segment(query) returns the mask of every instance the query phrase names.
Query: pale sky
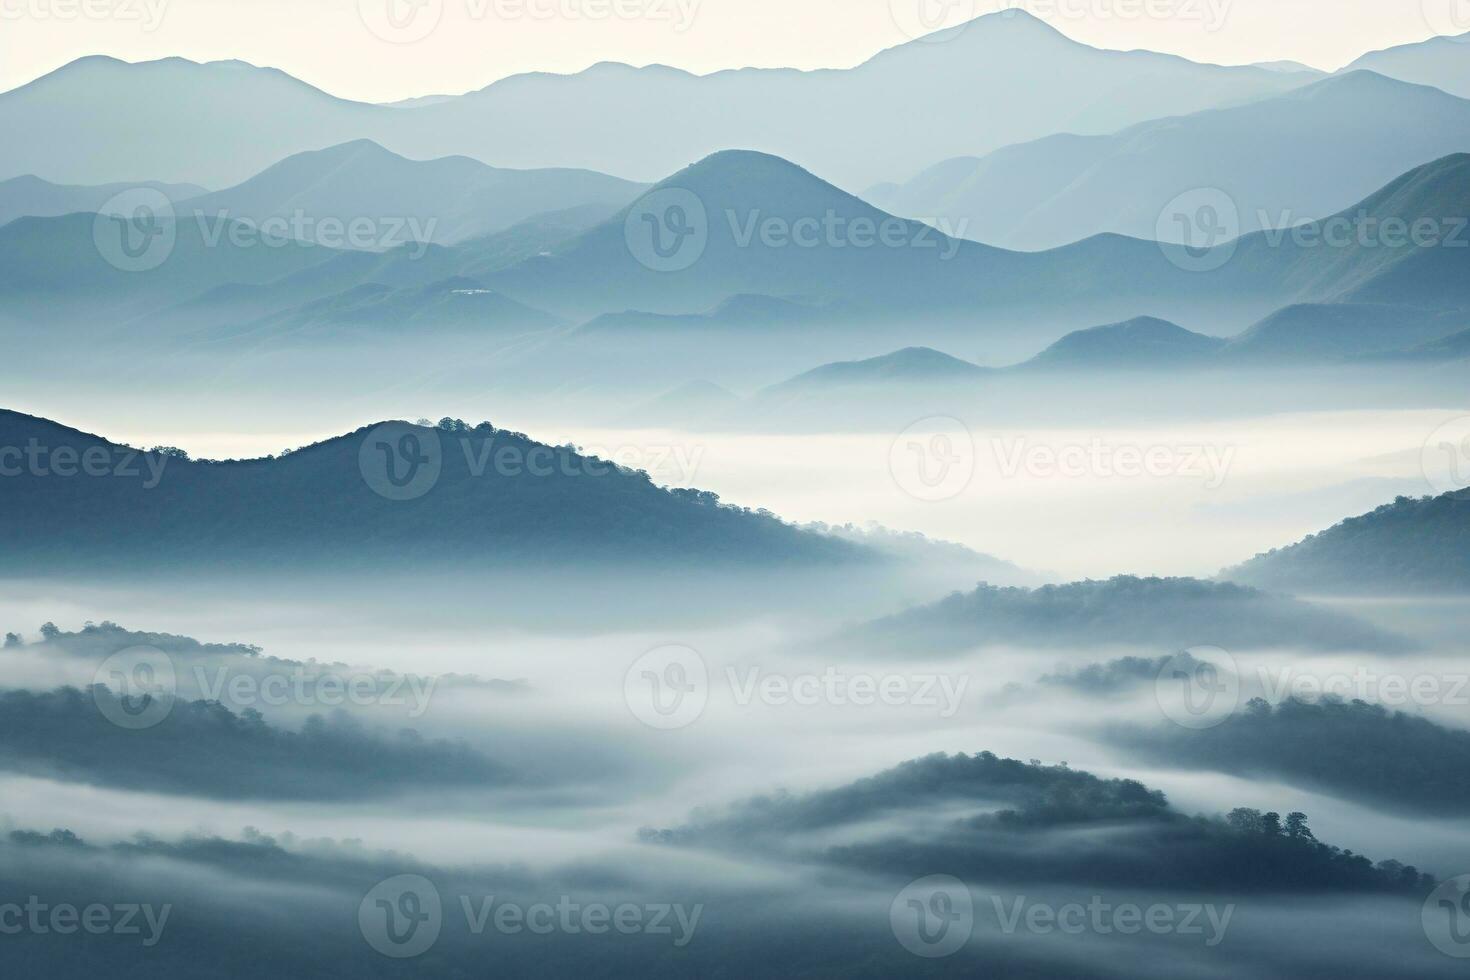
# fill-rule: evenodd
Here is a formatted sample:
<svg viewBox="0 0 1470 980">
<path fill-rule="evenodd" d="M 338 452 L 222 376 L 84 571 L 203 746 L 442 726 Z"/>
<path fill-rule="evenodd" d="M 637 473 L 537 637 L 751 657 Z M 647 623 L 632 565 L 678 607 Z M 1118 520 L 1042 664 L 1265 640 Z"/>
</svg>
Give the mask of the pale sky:
<svg viewBox="0 0 1470 980">
<path fill-rule="evenodd" d="M 373 101 L 473 90 L 506 75 L 531 70 L 574 72 L 600 60 L 668 64 L 699 73 L 742 66 L 848 67 L 923 30 L 920 11 L 954 20 L 1019 4 L 1077 40 L 1109 49 L 1146 48 L 1224 64 L 1290 59 L 1333 70 L 1370 50 L 1470 29 L 1463 21 L 1467 0 L 0 0 L 0 90 L 8 90 L 82 55 L 105 54 L 132 61 L 178 55 L 199 61 L 232 58 L 277 67 L 342 97 Z M 384 27 L 387 3 L 398 5 L 400 30 Z M 384 41 L 366 23 L 401 39 L 427 35 L 401 44 Z"/>
</svg>

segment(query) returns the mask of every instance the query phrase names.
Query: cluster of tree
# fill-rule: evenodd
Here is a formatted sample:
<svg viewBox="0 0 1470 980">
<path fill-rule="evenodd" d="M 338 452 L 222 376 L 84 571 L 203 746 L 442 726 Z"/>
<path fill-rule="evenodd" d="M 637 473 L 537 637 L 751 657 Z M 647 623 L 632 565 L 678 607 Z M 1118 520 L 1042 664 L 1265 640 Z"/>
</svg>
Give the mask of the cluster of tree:
<svg viewBox="0 0 1470 980">
<path fill-rule="evenodd" d="M 1163 793 L 1130 779 L 1106 779 L 1059 764 L 1025 763 L 984 752 L 973 755 L 931 755 L 839 788 L 798 795 L 759 796 L 718 814 L 696 812 L 688 825 L 665 829 L 643 828 L 638 835 L 646 842 L 742 849 L 761 848 L 803 860 L 913 876 L 939 871 L 991 881 L 1058 882 L 1213 890 L 1418 892 L 1433 886 L 1433 878 L 1392 860 L 1375 865 L 1366 858 L 1317 841 L 1304 813 L 1289 813 L 1284 823 L 1278 813 L 1238 809 L 1225 816 L 1188 816 L 1172 808 Z M 839 845 L 823 845 L 823 833 L 865 821 L 899 824 L 912 819 L 915 830 Z M 928 814 L 968 801 L 978 811 L 934 829 Z M 1081 826 L 1092 830 L 1084 836 L 1073 832 Z"/>
<path fill-rule="evenodd" d="M 55 480 L 23 477 L 0 482 L 0 535 L 6 538 L 5 561 L 42 573 L 67 570 L 84 556 L 90 573 L 134 566 L 138 552 L 146 550 L 152 567 L 165 571 L 209 567 L 251 568 L 286 564 L 303 571 L 381 571 L 386 560 L 415 570 L 579 565 L 617 561 L 620 567 L 844 565 L 882 560 L 877 553 L 860 545 L 800 530 L 767 512 L 724 505 L 715 494 L 657 487 L 648 474 L 582 454 L 575 447 L 542 445 L 519 433 L 447 418 L 435 426 L 444 438 L 435 478 L 422 495 L 404 503 L 376 493 L 364 472 L 361 451 L 368 428 L 294 451 L 285 457 L 207 464 L 179 460 L 154 481 L 143 467 L 137 479 Z M 92 438 L 35 422 L 13 426 L 21 445 L 32 428 L 83 446 Z"/>
<path fill-rule="evenodd" d="M 1214 727 L 1195 731 L 1172 726 L 1153 729 L 1119 728 L 1111 734 L 1116 741 L 1176 764 L 1244 775 L 1269 774 L 1340 796 L 1387 807 L 1441 815 L 1460 815 L 1470 803 L 1470 732 L 1446 728 L 1431 721 L 1359 700 L 1347 701 L 1331 696 L 1314 701 L 1291 698 L 1274 707 L 1259 697 L 1248 702 L 1244 710 Z"/>
<path fill-rule="evenodd" d="M 857 642 L 897 649 L 959 650 L 993 644 L 1074 645 L 1134 644 L 1178 649 L 1207 644 L 1233 649 L 1284 646 L 1318 649 L 1401 650 L 1408 642 L 1352 617 L 1314 605 L 1227 582 L 1208 582 L 1195 579 L 1120 576 L 1104 581 L 1091 580 L 1036 588 L 1004 588 L 987 585 L 859 627 L 850 637 Z"/>
<path fill-rule="evenodd" d="M 1290 546 L 1265 553 L 1223 573 L 1231 578 L 1275 588 L 1356 593 L 1396 594 L 1407 592 L 1463 592 L 1470 588 L 1470 488 L 1435 496 L 1418 498 L 1401 497 L 1366 514 L 1352 518 Z"/>
<path fill-rule="evenodd" d="M 136 790 L 231 799 L 347 800 L 393 796 L 427 787 L 490 787 L 519 781 L 509 769 L 463 743 L 425 739 L 410 729 L 389 737 L 371 732 L 344 714 L 310 716 L 300 732 L 276 727 L 253 709 L 235 713 L 217 702 L 177 700 L 164 719 L 151 727 L 125 731 L 116 727 L 100 709 L 144 708 L 138 700 L 126 701 L 100 684 L 87 693 L 70 687 L 44 693 L 17 691 L 0 693 L 0 768 Z"/>
</svg>

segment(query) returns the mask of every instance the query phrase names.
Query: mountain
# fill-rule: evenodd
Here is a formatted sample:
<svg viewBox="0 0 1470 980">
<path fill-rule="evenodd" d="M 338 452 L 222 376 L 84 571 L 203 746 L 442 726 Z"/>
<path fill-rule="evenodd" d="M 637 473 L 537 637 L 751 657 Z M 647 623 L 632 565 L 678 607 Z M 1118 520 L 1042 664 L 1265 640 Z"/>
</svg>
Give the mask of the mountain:
<svg viewBox="0 0 1470 980">
<path fill-rule="evenodd" d="M 990 374 L 990 370 L 929 348 L 910 347 L 885 355 L 858 361 L 838 362 L 820 366 L 779 384 L 764 389 L 760 394 L 764 397 L 805 394 L 838 388 L 908 385 L 951 385 L 977 382 Z"/>
<path fill-rule="evenodd" d="M 871 191 L 873 203 L 891 212 L 928 221 L 940 215 L 968 238 L 1010 248 L 1040 250 L 1106 232 L 1150 239 L 1184 240 L 1167 210 L 1178 195 L 1199 188 L 1219 189 L 1233 204 L 1238 221 L 1225 214 L 1218 219 L 1239 234 L 1323 218 L 1366 196 L 1411 168 L 1470 147 L 1470 102 L 1433 89 L 1361 71 L 1321 80 L 1273 98 L 1147 122 L 1104 136 L 1056 135 L 990 153 L 941 162 L 896 188 Z"/>
<path fill-rule="evenodd" d="M 854 627 L 836 640 L 872 650 L 911 653 L 953 653 L 996 645 L 1061 646 L 1138 645 L 1181 649 L 1204 644 L 1233 649 L 1291 646 L 1317 650 L 1401 650 L 1406 642 L 1362 621 L 1318 606 L 1231 583 L 1215 583 L 1185 578 L 1144 578 L 1120 576 L 1104 581 L 1088 581 L 1026 589 L 981 584 L 977 589 Z"/>
<path fill-rule="evenodd" d="M 0 181 L 0 227 L 20 217 L 51 217 L 81 212 L 99 212 L 112 197 L 142 187 L 157 192 L 175 203 L 205 193 L 205 189 L 191 184 L 167 184 L 152 182 L 141 184 L 108 184 L 88 186 L 54 184 L 32 175 L 26 175 Z"/>
<path fill-rule="evenodd" d="M 862 188 L 958 155 L 977 154 L 1056 132 L 1105 133 L 1149 119 L 1254 99 L 1288 90 L 1311 78 L 1248 67 L 1224 68 L 1143 51 L 1104 51 L 1076 43 L 1022 11 L 1007 11 L 878 53 L 858 67 L 832 70 L 742 69 L 701 76 L 660 65 L 599 64 L 572 75 L 534 73 L 512 76 L 465 95 L 389 107 L 340 100 L 276 70 L 234 62 L 198 64 L 177 59 L 131 64 L 105 58 L 81 59 L 0 97 L 0 131 L 27 133 L 27 139 L 8 148 L 0 178 L 31 172 L 56 181 L 91 183 L 151 179 L 232 186 L 291 154 L 365 138 L 413 159 L 461 155 L 513 168 L 578 167 L 649 181 L 725 147 L 744 146 L 787 157 L 812 167 L 840 185 Z"/>
<path fill-rule="evenodd" d="M 140 559 L 156 572 L 189 574 L 206 569 L 280 569 L 379 573 L 385 568 L 481 570 L 582 567 L 610 562 L 625 570 L 641 567 L 749 567 L 875 561 L 874 553 L 854 544 L 796 529 L 766 514 L 724 505 L 710 492 L 660 489 L 644 474 L 484 424 L 474 429 L 447 420 L 435 429 L 395 422 L 366 428 L 273 458 L 222 462 L 194 461 L 169 452 L 142 453 L 47 420 L 0 410 L 0 446 L 41 448 L 16 477 L 0 480 L 0 534 L 7 542 L 1 562 L 12 572 L 112 573 L 137 571 Z"/>
<path fill-rule="evenodd" d="M 209 188 L 234 185 L 289 155 L 370 135 L 375 120 L 392 110 L 336 98 L 283 72 L 232 60 L 199 64 L 179 57 L 132 64 L 108 57 L 90 55 L 0 96 L 0 130 L 28 135 L 8 148 L 0 176 L 35 173 L 49 180 L 86 184 L 149 180 L 200 183 Z"/>
<path fill-rule="evenodd" d="M 420 161 L 406 159 L 366 139 L 293 155 L 234 187 L 182 201 L 178 206 L 179 213 L 228 214 L 231 218 L 260 224 L 270 219 L 292 221 L 296 215 L 304 216 L 299 237 L 313 241 L 343 237 L 341 226 L 370 221 L 377 248 L 414 240 L 451 243 L 499 232 L 535 216 L 585 206 L 622 207 L 636 197 L 642 186 L 587 170 L 503 170 L 462 156 Z"/>
<path fill-rule="evenodd" d="M 325 247 L 286 241 L 268 245 L 239 223 L 156 220 L 143 223 L 141 232 L 129 222 L 119 225 L 110 217 L 80 213 L 53 217 L 24 217 L 0 227 L 0 300 L 9 314 L 55 325 L 65 324 L 74 316 L 93 326 L 114 327 L 132 315 L 177 304 L 207 291 L 230 284 L 259 285 L 326 265 L 344 254 Z M 131 246 L 143 267 L 130 269 L 126 246 Z"/>
<path fill-rule="evenodd" d="M 1353 594 L 1462 593 L 1470 589 L 1470 488 L 1421 499 L 1401 497 L 1366 514 L 1349 519 L 1287 547 L 1266 552 L 1220 574 L 1231 580 L 1308 594 Z"/>
<path fill-rule="evenodd" d="M 1366 70 L 1408 82 L 1436 87 L 1451 94 L 1470 99 L 1470 32 L 1456 36 L 1437 36 L 1421 42 L 1403 45 L 1365 54 L 1347 67 L 1343 71 Z"/>
<path fill-rule="evenodd" d="M 1177 367 L 1204 363 L 1226 345 L 1223 340 L 1189 331 L 1171 322 L 1151 317 L 1139 317 L 1122 323 L 1101 326 L 1070 333 L 1019 367 L 1049 369 L 1097 369 Z"/>
<path fill-rule="evenodd" d="M 366 283 L 335 295 L 216 334 L 213 339 L 226 343 L 273 344 L 283 342 L 329 344 L 355 335 L 397 336 L 419 344 L 431 336 L 460 335 L 470 338 L 547 330 L 562 324 L 557 319 L 501 295 L 473 279 L 455 277 L 424 286 L 395 288 L 377 283 Z"/>
<path fill-rule="evenodd" d="M 1401 351 L 1438 340 L 1470 325 L 1470 312 L 1446 312 L 1388 305 L 1343 303 L 1339 304 L 1296 304 L 1274 312 L 1225 344 L 1220 353 L 1223 359 L 1266 361 L 1279 364 L 1296 361 L 1319 362 L 1351 356 Z"/>
</svg>

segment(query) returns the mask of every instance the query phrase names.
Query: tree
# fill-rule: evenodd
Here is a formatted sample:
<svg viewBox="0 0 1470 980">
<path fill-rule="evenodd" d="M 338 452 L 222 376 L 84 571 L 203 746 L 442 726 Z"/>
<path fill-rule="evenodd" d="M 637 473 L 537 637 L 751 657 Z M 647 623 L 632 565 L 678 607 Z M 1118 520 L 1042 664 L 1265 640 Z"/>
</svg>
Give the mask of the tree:
<svg viewBox="0 0 1470 980">
<path fill-rule="evenodd" d="M 57 626 L 53 623 L 48 621 L 40 627 L 40 632 L 43 638 L 48 641 L 53 640 L 60 636 L 61 632 Z"/>
<path fill-rule="evenodd" d="M 1288 814 L 1285 827 L 1287 836 L 1294 839 L 1315 840 L 1315 836 L 1307 825 L 1307 816 L 1299 811 L 1294 811 Z"/>
<path fill-rule="evenodd" d="M 1262 815 L 1260 822 L 1260 828 L 1263 833 L 1272 836 L 1280 836 L 1282 833 L 1282 827 L 1280 814 L 1273 811 Z"/>
</svg>

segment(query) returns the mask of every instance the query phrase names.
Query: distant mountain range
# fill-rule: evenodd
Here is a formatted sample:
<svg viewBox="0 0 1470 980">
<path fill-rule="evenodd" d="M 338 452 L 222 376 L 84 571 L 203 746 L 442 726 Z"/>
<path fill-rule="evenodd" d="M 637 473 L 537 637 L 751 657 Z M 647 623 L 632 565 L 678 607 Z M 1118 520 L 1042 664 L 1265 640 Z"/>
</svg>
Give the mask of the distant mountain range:
<svg viewBox="0 0 1470 980">
<path fill-rule="evenodd" d="M 855 68 L 838 70 L 744 69 L 699 76 L 664 66 L 600 64 L 573 75 L 535 73 L 512 76 L 465 95 L 379 106 L 338 99 L 280 71 L 234 61 L 199 64 L 176 58 L 133 64 L 102 57 L 83 58 L 0 97 L 0 132 L 28 134 L 7 148 L 0 178 L 28 174 L 72 184 L 154 179 L 227 188 L 288 156 L 364 138 L 414 159 L 464 155 L 504 168 L 576 167 L 650 181 L 725 147 L 748 147 L 796 160 L 846 187 L 859 189 L 925 168 L 936 161 L 1063 132 L 1107 133 L 1138 122 L 1268 96 L 1309 82 L 1312 77 L 1252 68 L 1205 65 L 1151 52 L 1101 50 L 1076 43 L 1023 11 L 1011 10 L 881 52 Z"/>
<path fill-rule="evenodd" d="M 141 184 L 107 184 L 88 186 L 54 184 L 31 175 L 0 181 L 0 226 L 22 217 L 51 217 L 81 212 L 98 212 L 114 196 L 140 187 L 155 191 L 176 202 L 196 197 L 206 191 L 197 185 L 148 182 Z"/>
<path fill-rule="evenodd" d="M 167 260 L 151 271 L 125 272 L 102 258 L 92 215 L 20 219 L 0 228 L 0 301 L 9 316 L 83 332 L 128 321 L 128 343 L 282 316 L 304 323 L 319 315 L 318 300 L 337 310 L 359 306 L 364 285 L 417 290 L 461 276 L 550 322 L 592 322 L 541 352 L 550 371 L 579 344 L 597 355 L 645 359 L 645 344 L 677 337 L 751 347 L 736 327 L 779 326 L 794 341 L 810 323 L 872 349 L 887 339 L 934 341 L 1010 329 L 1045 342 L 1065 328 L 1112 316 L 1123 322 L 1141 312 L 1223 333 L 1293 304 L 1372 304 L 1438 312 L 1470 308 L 1470 221 L 1470 155 L 1456 155 L 1416 168 L 1337 217 L 1284 232 L 1258 232 L 1201 252 L 1108 234 L 1042 253 L 1019 253 L 952 238 L 929 226 L 889 216 L 784 159 L 747 151 L 720 152 L 662 181 L 637 201 L 609 215 L 607 204 L 586 204 L 530 218 L 510 228 L 451 246 L 413 244 L 375 253 L 285 241 L 266 247 L 250 236 L 236 244 L 230 222 L 181 220 Z M 651 225 L 676 213 L 659 205 L 674 200 L 698 222 L 671 241 L 692 249 L 687 262 L 668 270 L 640 252 Z M 1456 331 L 1452 321 L 1445 330 L 1426 328 L 1413 342 L 1427 342 Z"/>
<path fill-rule="evenodd" d="M 843 633 L 837 641 L 876 651 L 909 653 L 916 656 L 1006 645 L 1050 647 L 1128 645 L 1181 649 L 1204 644 L 1234 649 L 1293 646 L 1317 649 L 1399 650 L 1407 641 L 1354 618 L 1317 606 L 1230 583 L 1213 583 L 1184 578 L 1144 578 L 1120 576 L 1104 581 L 1086 581 L 1036 588 L 1000 588 L 984 583 L 970 593 L 956 593 L 940 601 L 857 626 Z"/>
<path fill-rule="evenodd" d="M 574 170 L 501 170 L 462 156 L 421 161 L 409 160 L 365 139 L 291 156 L 234 187 L 185 199 L 175 205 L 179 216 L 226 214 L 233 219 L 259 223 L 303 214 L 305 240 L 320 241 L 323 222 L 370 222 L 382 240 L 380 248 L 415 240 L 447 244 L 499 232 L 535 216 L 590 205 L 616 210 L 636 198 L 643 186 L 594 172 Z M 402 223 L 394 231 L 390 223 Z"/>
<path fill-rule="evenodd" d="M 573 563 L 580 569 L 615 561 L 620 569 L 685 567 L 720 568 L 837 565 L 882 561 L 877 552 L 855 543 L 795 528 L 770 516 L 720 504 L 710 492 L 657 488 L 646 475 L 484 424 L 476 429 L 414 426 L 403 423 L 367 428 L 274 458 L 223 462 L 192 461 L 169 453 L 142 453 L 43 419 L 0 410 L 0 440 L 8 473 L 0 482 L 0 534 L 7 543 L 0 561 L 11 572 L 94 574 L 186 574 L 196 570 L 261 570 L 280 567 L 345 574 L 403 567 L 416 570 L 554 569 Z"/>
<path fill-rule="evenodd" d="M 1367 70 L 1413 83 L 1433 86 L 1463 98 L 1470 98 L 1470 43 L 1470 32 L 1456 36 L 1438 36 L 1422 42 L 1403 45 L 1363 55 L 1343 71 Z"/>
<path fill-rule="evenodd" d="M 1361 71 L 1336 76 L 1263 100 L 1145 122 L 1106 136 L 1052 135 L 1034 142 L 1005 147 L 984 157 L 964 157 L 938 163 L 902 184 L 872 188 L 863 196 L 883 210 L 923 220 L 942 218 L 972 240 L 1023 250 L 1049 249 L 1101 233 L 1185 242 L 1167 207 L 1180 195 L 1201 187 L 1224 192 L 1235 212 L 1218 218 L 1239 235 L 1330 216 L 1415 166 L 1470 147 L 1470 102 L 1438 90 Z"/>
<path fill-rule="evenodd" d="M 1346 594 L 1463 593 L 1470 590 L 1470 488 L 1436 496 L 1417 499 L 1402 497 L 1367 514 L 1351 518 L 1288 547 L 1273 550 L 1220 573 L 1223 578 L 1303 594 Z"/>
</svg>

